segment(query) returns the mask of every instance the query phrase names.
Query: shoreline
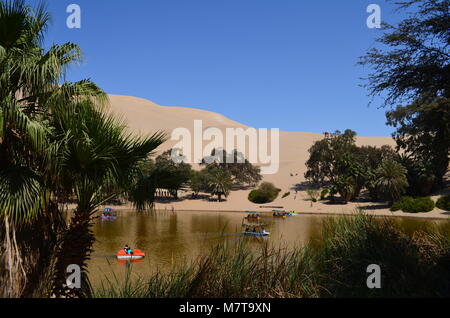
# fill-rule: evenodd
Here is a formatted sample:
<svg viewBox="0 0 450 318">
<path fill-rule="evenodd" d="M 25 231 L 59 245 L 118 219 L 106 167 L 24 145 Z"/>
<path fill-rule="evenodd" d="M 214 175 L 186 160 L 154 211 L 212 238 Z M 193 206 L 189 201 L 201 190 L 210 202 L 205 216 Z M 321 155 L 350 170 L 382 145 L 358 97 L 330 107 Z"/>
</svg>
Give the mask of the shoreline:
<svg viewBox="0 0 450 318">
<path fill-rule="evenodd" d="M 392 212 L 388 210 L 372 211 L 362 208 L 362 210 L 365 214 L 378 217 L 403 218 L 435 220 L 441 221 L 446 220 L 450 220 L 450 212 L 443 211 L 438 209 L 425 213 L 407 213 L 399 211 L 397 212 Z M 234 209 L 200 209 L 178 208 L 174 208 L 174 212 L 198 212 L 221 213 L 245 213 L 249 211 L 255 211 L 262 214 L 272 213 L 271 211 L 258 209 L 248 209 L 244 210 Z M 349 210 L 333 211 L 295 211 L 301 215 L 315 216 L 348 216 L 358 213 L 349 206 Z M 99 210 L 101 210 L 105 207 L 110 207 L 114 210 L 119 211 L 136 211 L 130 204 L 120 206 L 113 206 L 105 205 L 100 207 Z M 171 212 L 171 204 L 163 204 L 159 203 L 160 207 L 156 206 L 155 211 L 160 212 Z M 290 211 L 292 209 L 285 209 L 286 211 Z M 161 208 L 161 204 L 166 207 Z M 73 208 L 69 208 L 69 210 L 73 210 Z"/>
</svg>

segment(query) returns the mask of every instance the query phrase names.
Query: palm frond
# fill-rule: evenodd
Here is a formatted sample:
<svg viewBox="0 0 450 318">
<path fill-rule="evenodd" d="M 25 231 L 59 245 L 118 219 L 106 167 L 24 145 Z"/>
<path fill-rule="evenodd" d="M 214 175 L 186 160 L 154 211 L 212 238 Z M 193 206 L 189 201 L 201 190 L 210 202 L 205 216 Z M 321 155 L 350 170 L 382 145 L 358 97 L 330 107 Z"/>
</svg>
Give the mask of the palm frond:
<svg viewBox="0 0 450 318">
<path fill-rule="evenodd" d="M 2 217 L 7 216 L 16 223 L 21 223 L 31 221 L 39 216 L 45 206 L 46 199 L 46 194 L 42 184 L 42 178 L 27 167 L 11 167 L 0 171 L 0 216 Z"/>
</svg>

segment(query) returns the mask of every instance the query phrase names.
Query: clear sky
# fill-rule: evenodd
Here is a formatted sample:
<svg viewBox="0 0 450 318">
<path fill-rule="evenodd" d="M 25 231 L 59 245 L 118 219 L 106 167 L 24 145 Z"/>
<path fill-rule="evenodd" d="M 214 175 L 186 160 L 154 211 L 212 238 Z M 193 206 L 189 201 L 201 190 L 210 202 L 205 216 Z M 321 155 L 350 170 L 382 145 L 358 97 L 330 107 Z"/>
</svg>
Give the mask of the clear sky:
<svg viewBox="0 0 450 318">
<path fill-rule="evenodd" d="M 358 60 L 375 42 L 381 31 L 367 28 L 366 20 L 369 15 L 365 10 L 372 2 L 381 5 L 383 20 L 391 22 L 399 19 L 391 3 L 384 0 L 136 0 L 129 1 L 109 0 L 47 0 L 48 8 L 54 17 L 47 38 L 47 44 L 72 41 L 80 45 L 84 52 L 83 64 L 70 70 L 69 81 L 90 78 L 100 85 L 107 93 L 143 97 L 162 105 L 194 107 L 220 113 L 232 119 L 257 128 L 279 128 L 286 131 L 322 132 L 350 128 L 365 136 L 389 136 L 393 129 L 385 125 L 385 109 L 377 109 L 378 103 L 368 107 L 369 99 L 366 89 L 359 87 L 368 70 L 356 65 Z M 66 8 L 70 3 L 81 5 L 82 29 L 66 28 Z"/>
</svg>

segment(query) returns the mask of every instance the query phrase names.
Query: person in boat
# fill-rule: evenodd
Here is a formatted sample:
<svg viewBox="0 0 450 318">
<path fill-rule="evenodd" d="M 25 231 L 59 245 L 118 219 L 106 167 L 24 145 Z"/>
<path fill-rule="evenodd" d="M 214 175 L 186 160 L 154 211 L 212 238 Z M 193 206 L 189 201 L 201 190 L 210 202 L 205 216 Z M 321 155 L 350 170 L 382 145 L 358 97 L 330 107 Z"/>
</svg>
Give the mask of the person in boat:
<svg viewBox="0 0 450 318">
<path fill-rule="evenodd" d="M 128 255 L 133 255 L 133 250 L 127 245 L 125 245 L 123 249 L 124 249 L 125 253 Z"/>
<path fill-rule="evenodd" d="M 103 216 L 108 217 L 113 216 L 112 212 L 114 211 L 110 208 L 105 208 L 102 214 Z"/>
</svg>

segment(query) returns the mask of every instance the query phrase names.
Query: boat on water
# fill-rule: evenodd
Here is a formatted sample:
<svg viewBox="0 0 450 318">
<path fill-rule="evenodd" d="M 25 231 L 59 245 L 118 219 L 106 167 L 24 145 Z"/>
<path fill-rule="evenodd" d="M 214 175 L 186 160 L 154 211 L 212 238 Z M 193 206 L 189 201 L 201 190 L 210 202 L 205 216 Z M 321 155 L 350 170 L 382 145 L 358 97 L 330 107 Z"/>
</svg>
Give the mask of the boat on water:
<svg viewBox="0 0 450 318">
<path fill-rule="evenodd" d="M 273 217 L 277 218 L 281 218 L 286 219 L 287 217 L 286 213 L 283 211 L 275 211 L 274 209 L 273 213 Z"/>
<path fill-rule="evenodd" d="M 113 210 L 114 209 L 109 208 L 105 208 L 102 213 L 101 218 L 103 220 L 113 220 L 117 219 L 117 216 Z"/>
<path fill-rule="evenodd" d="M 245 229 L 243 233 L 246 236 L 263 237 L 268 236 L 271 234 L 264 229 L 269 225 L 266 223 L 249 224 L 243 223 L 242 225 Z"/>
<path fill-rule="evenodd" d="M 275 217 L 279 217 L 283 216 L 287 217 L 290 216 L 294 216 L 299 215 L 299 214 L 293 211 L 289 212 L 282 210 L 272 210 L 274 218 Z"/>
<path fill-rule="evenodd" d="M 253 211 L 248 211 L 245 213 L 249 213 L 248 214 L 245 218 L 245 219 L 250 220 L 260 220 L 261 216 L 260 216 L 259 212 Z"/>
<path fill-rule="evenodd" d="M 260 231 L 262 232 L 256 232 L 246 231 L 245 230 L 243 234 L 247 236 L 251 236 L 262 237 L 269 236 L 270 234 L 271 233 L 264 230 Z"/>
<path fill-rule="evenodd" d="M 124 250 L 120 250 L 116 255 L 117 259 L 122 260 L 140 260 L 144 258 L 145 257 L 145 253 L 140 250 L 136 249 L 137 250 L 133 250 L 133 254 L 127 254 Z"/>
</svg>

